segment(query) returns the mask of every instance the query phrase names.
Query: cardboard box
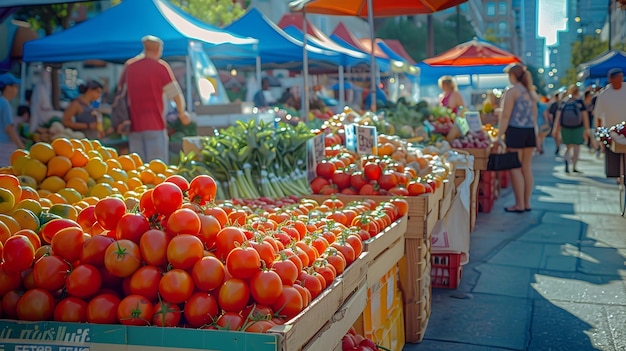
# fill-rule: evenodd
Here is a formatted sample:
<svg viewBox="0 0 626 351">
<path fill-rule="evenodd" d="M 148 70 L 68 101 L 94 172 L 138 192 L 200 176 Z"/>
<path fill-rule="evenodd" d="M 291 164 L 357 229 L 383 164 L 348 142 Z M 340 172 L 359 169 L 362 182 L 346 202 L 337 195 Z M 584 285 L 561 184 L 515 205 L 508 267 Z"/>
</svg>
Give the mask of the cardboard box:
<svg viewBox="0 0 626 351">
<path fill-rule="evenodd" d="M 186 154 L 193 152 L 197 155 L 200 155 L 200 153 L 203 147 L 203 139 L 206 137 L 200 136 L 189 136 L 187 137 L 183 137 L 182 146 L 182 151 Z"/>
</svg>

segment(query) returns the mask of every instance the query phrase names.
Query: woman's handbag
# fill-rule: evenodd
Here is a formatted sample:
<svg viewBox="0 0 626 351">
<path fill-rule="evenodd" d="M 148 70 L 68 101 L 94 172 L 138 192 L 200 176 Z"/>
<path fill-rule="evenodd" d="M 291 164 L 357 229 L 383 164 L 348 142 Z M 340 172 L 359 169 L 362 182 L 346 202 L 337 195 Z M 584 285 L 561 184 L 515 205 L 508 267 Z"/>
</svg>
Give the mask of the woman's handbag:
<svg viewBox="0 0 626 351">
<path fill-rule="evenodd" d="M 494 153 L 490 154 L 488 159 L 487 170 L 492 171 L 500 171 L 513 169 L 521 167 L 521 162 L 519 161 L 518 152 L 505 152 L 503 153 Z M 500 151 L 500 148 L 497 150 Z"/>
</svg>

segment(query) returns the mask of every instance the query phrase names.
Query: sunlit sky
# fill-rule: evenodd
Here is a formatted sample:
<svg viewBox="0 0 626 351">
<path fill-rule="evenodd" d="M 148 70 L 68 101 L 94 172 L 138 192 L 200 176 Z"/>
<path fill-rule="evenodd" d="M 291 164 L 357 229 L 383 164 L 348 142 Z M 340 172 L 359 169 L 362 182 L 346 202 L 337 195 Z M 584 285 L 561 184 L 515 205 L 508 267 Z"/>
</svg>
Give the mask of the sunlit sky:
<svg viewBox="0 0 626 351">
<path fill-rule="evenodd" d="M 550 46 L 555 44 L 557 40 L 557 31 L 566 29 L 566 0 L 537 0 L 539 4 L 538 25 L 538 34 L 541 36 L 546 38 L 546 45 Z"/>
</svg>

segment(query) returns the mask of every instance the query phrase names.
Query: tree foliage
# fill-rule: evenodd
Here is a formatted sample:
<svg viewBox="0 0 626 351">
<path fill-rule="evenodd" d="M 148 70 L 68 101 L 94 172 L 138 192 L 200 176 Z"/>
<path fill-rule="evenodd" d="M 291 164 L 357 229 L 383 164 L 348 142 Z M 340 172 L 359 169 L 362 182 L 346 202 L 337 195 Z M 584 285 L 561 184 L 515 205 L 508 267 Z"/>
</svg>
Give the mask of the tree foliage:
<svg viewBox="0 0 626 351">
<path fill-rule="evenodd" d="M 427 57 L 427 46 L 428 30 L 425 21 L 416 21 L 410 18 L 387 18 L 378 28 L 375 35 L 380 38 L 391 39 L 396 39 L 400 41 L 410 56 L 417 62 L 421 61 Z M 433 19 L 435 56 L 463 42 L 470 40 L 476 35 L 474 30 L 468 20 L 463 16 L 459 16 L 459 32 L 460 36 L 457 39 L 457 16 L 450 16 L 443 20 Z"/>
<path fill-rule="evenodd" d="M 171 3 L 186 12 L 204 22 L 210 24 L 220 27 L 226 26 L 244 14 L 244 10 L 239 3 L 235 3 L 231 0 L 170 0 Z"/>
<path fill-rule="evenodd" d="M 561 80 L 561 83 L 566 86 L 577 82 L 578 69 L 579 65 L 594 59 L 608 50 L 608 41 L 601 41 L 597 35 L 588 35 L 581 38 L 583 39 L 572 43 L 572 53 L 570 62 L 571 66 L 567 69 L 566 74 Z M 626 43 L 617 43 L 612 49 L 622 50 L 626 49 Z"/>
</svg>

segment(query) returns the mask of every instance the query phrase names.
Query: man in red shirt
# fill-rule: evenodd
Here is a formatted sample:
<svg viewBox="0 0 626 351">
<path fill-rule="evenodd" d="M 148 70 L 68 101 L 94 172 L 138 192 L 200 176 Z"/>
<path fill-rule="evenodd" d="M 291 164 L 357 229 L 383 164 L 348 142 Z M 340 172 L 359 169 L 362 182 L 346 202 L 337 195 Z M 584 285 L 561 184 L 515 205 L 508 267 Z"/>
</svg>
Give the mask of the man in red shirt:
<svg viewBox="0 0 626 351">
<path fill-rule="evenodd" d="M 186 110 L 185 99 L 168 63 L 161 59 L 163 44 L 162 40 L 157 37 L 149 35 L 141 39 L 145 50 L 141 54 L 127 61 L 122 79 L 122 84 L 126 84 L 130 113 L 130 125 L 129 146 L 130 152 L 137 152 L 145 162 L 155 159 L 160 159 L 168 163 L 169 155 L 169 141 L 164 113 L 164 97 L 171 99 L 175 102 L 179 118 L 184 125 L 190 124 L 191 120 Z"/>
</svg>

